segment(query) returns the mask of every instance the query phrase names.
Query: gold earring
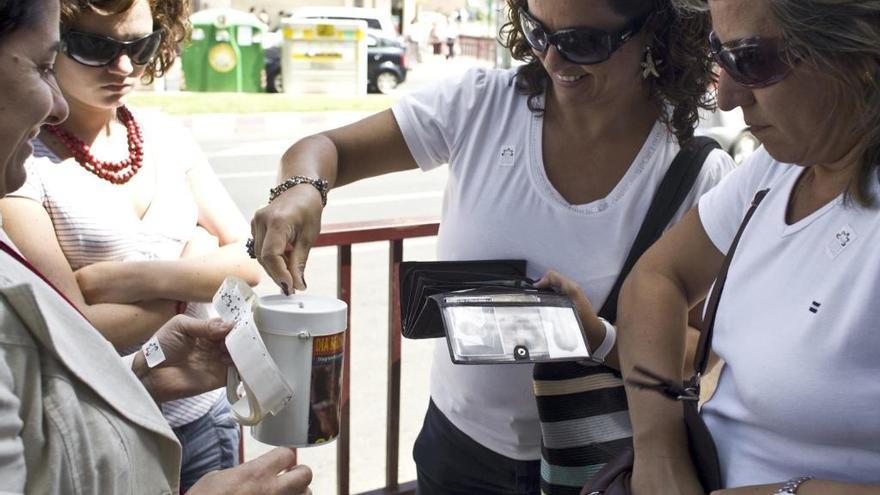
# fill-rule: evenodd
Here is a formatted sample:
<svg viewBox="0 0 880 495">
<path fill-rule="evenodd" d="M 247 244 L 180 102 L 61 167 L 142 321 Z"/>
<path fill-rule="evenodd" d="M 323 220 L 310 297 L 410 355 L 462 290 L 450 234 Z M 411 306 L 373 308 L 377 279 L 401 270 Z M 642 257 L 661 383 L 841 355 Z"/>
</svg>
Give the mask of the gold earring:
<svg viewBox="0 0 880 495">
<path fill-rule="evenodd" d="M 650 45 L 645 47 L 643 59 L 640 65 L 642 69 L 642 78 L 646 80 L 652 77 L 656 79 L 660 77 L 657 67 L 661 65 L 664 61 L 660 60 L 654 60 L 652 49 Z"/>
</svg>

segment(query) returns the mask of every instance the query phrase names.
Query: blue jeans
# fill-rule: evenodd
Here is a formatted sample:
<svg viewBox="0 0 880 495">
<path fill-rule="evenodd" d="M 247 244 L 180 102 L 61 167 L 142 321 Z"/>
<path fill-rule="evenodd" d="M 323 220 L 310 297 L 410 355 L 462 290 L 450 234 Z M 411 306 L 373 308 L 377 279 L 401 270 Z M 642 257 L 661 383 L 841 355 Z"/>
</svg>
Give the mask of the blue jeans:
<svg viewBox="0 0 880 495">
<path fill-rule="evenodd" d="M 208 472 L 233 467 L 239 464 L 239 452 L 240 428 L 231 415 L 229 405 L 224 395 L 212 407 L 204 416 L 188 424 L 173 429 L 182 446 L 181 476 L 181 490 L 187 490 Z"/>
<path fill-rule="evenodd" d="M 518 461 L 496 453 L 472 439 L 453 425 L 431 400 L 423 427 L 415 443 L 413 455 L 417 468 L 417 495 L 538 495 L 540 491 L 540 461 Z"/>
</svg>

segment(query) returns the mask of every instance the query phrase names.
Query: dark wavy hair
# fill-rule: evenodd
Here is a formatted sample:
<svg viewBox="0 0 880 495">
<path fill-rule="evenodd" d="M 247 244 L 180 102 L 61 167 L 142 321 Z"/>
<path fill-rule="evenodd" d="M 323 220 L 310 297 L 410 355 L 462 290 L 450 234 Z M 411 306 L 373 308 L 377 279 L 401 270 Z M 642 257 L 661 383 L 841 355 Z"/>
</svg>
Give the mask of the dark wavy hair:
<svg viewBox="0 0 880 495">
<path fill-rule="evenodd" d="M 656 106 L 662 120 L 682 144 L 692 138 L 699 119 L 699 108 L 713 110 L 715 103 L 708 87 L 717 80 L 708 51 L 707 39 L 711 28 L 709 16 L 704 12 L 688 12 L 675 8 L 669 0 L 606 0 L 613 11 L 622 16 L 631 18 L 648 15 L 644 29 L 649 35 L 649 44 L 654 52 L 654 59 L 663 61 L 657 68 L 660 77 L 646 79 L 652 100 Z M 527 0 L 507 0 L 509 9 L 507 22 L 503 25 L 499 34 L 502 45 L 509 49 L 514 59 L 525 62 L 518 71 L 516 85 L 523 94 L 529 95 L 528 106 L 534 112 L 544 112 L 537 106 L 536 98 L 543 93 L 549 81 L 549 77 L 541 62 L 534 54 L 524 36 L 519 12 L 521 8 L 527 10 Z"/>
<path fill-rule="evenodd" d="M 42 4 L 33 0 L 0 0 L 0 40 L 20 28 L 24 27 L 28 27 L 35 23 L 41 13 Z"/>
<path fill-rule="evenodd" d="M 180 45 L 186 40 L 190 32 L 189 11 L 190 2 L 181 0 L 149 0 L 152 13 L 154 29 L 160 29 L 163 33 L 163 40 L 156 58 L 149 63 L 144 74 L 144 80 L 148 83 L 161 76 L 170 68 L 178 55 Z M 68 30 L 83 12 L 91 11 L 104 15 L 112 15 L 124 12 L 131 8 L 136 0 L 61 0 L 61 32 Z"/>
</svg>

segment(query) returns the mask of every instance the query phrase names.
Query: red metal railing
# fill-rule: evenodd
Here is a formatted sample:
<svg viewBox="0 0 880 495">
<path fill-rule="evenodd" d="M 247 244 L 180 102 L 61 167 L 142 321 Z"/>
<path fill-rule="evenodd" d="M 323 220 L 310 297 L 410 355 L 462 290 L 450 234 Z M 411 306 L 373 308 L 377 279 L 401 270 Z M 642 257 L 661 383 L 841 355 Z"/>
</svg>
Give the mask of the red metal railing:
<svg viewBox="0 0 880 495">
<path fill-rule="evenodd" d="M 460 55 L 472 57 L 482 60 L 490 61 L 494 63 L 496 59 L 497 42 L 495 38 L 487 37 L 460 35 L 458 41 L 460 48 Z"/>
<path fill-rule="evenodd" d="M 415 482 L 400 484 L 398 479 L 401 370 L 401 337 L 398 280 L 399 266 L 403 259 L 403 239 L 437 235 L 439 224 L 435 219 L 413 219 L 381 222 L 342 224 L 325 226 L 313 247 L 337 246 L 338 268 L 338 298 L 346 302 L 349 308 L 345 347 L 340 432 L 337 442 L 337 495 L 349 495 L 350 491 L 350 366 L 351 332 L 356 330 L 351 327 L 351 316 L 355 309 L 351 307 L 352 244 L 389 241 L 389 309 L 387 384 L 386 478 L 385 487 L 360 495 L 411 495 L 415 493 Z"/>
</svg>

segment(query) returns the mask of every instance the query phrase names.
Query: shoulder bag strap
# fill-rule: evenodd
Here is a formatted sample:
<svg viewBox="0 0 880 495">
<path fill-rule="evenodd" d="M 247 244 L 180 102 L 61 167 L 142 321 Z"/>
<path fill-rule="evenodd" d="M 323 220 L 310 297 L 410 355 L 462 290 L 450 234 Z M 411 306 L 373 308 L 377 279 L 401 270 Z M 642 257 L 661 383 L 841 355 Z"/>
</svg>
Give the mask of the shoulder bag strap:
<svg viewBox="0 0 880 495">
<path fill-rule="evenodd" d="M 620 272 L 608 296 L 597 315 L 613 323 L 616 319 L 618 298 L 619 292 L 626 277 L 642 254 L 660 237 L 691 190 L 708 155 L 713 149 L 720 149 L 720 145 L 712 138 L 697 136 L 687 142 L 674 159 L 656 191 L 643 222 Z"/>
<path fill-rule="evenodd" d="M 46 283 L 50 287 L 64 300 L 85 318 L 85 317 L 76 305 L 41 272 L 36 268 L 16 250 L 0 239 L 0 250 L 6 253 L 16 261 L 24 266 Z"/>
<path fill-rule="evenodd" d="M 713 287 L 703 319 L 703 326 L 695 353 L 694 365 L 695 375 L 694 380 L 699 380 L 707 366 L 712 339 L 716 314 L 731 262 L 740 239 L 747 225 L 760 203 L 769 191 L 769 188 L 757 192 L 753 199 L 751 206 L 747 212 L 733 240 L 722 265 Z"/>
</svg>

